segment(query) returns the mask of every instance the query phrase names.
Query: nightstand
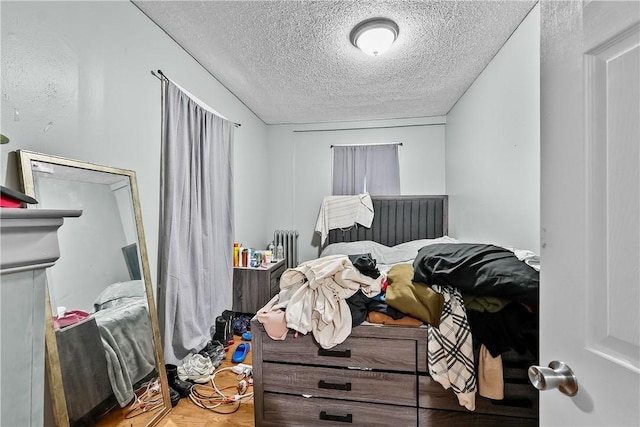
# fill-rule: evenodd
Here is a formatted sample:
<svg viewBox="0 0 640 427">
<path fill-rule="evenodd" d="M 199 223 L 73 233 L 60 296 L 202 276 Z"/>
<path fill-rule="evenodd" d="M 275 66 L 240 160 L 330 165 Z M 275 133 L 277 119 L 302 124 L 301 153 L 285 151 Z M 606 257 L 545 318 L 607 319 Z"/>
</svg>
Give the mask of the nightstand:
<svg viewBox="0 0 640 427">
<path fill-rule="evenodd" d="M 251 268 L 247 267 L 234 267 L 233 276 L 233 311 L 241 313 L 250 313 L 254 314 L 261 308 L 274 296 L 279 292 L 279 281 L 281 276 L 285 269 L 285 260 L 283 259 L 264 267 Z"/>
<path fill-rule="evenodd" d="M 95 318 L 92 316 L 77 323 L 55 331 L 64 388 L 67 404 L 68 415 L 72 425 L 94 410 L 101 404 L 106 404 L 113 394 L 111 383 L 109 379 L 108 367 L 105 350 Z"/>
</svg>

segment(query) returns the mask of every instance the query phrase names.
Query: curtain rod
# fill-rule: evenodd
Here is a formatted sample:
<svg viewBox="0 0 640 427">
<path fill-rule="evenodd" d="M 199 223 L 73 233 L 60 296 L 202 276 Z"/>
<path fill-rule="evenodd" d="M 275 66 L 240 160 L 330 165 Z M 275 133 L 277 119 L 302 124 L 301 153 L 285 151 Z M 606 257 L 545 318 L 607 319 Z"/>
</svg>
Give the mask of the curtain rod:
<svg viewBox="0 0 640 427">
<path fill-rule="evenodd" d="M 391 129 L 411 127 L 415 127 L 436 126 L 442 125 L 445 123 L 425 123 L 421 124 L 394 125 L 366 127 L 341 128 L 319 129 L 301 129 L 293 130 L 293 133 L 325 132 L 351 131 L 367 130 L 378 129 Z"/>
<path fill-rule="evenodd" d="M 330 145 L 330 148 L 333 148 L 337 146 L 342 147 L 361 146 L 382 145 L 396 145 L 403 146 L 403 142 L 392 142 L 388 143 L 372 143 L 368 144 L 364 143 L 360 144 L 342 144 Z"/>
<path fill-rule="evenodd" d="M 151 69 L 151 74 L 155 77 L 162 81 L 169 81 L 168 77 L 159 69 L 157 71 L 158 74 L 157 74 L 152 70 Z M 242 125 L 239 123 L 234 123 L 235 127 L 239 127 Z"/>
</svg>

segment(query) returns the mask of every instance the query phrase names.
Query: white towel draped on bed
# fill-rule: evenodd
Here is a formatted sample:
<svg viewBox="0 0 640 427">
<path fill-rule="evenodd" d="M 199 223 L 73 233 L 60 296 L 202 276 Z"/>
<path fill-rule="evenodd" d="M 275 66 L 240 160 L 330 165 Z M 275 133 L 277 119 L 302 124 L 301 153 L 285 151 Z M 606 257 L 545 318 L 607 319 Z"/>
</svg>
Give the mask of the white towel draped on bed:
<svg viewBox="0 0 640 427">
<path fill-rule="evenodd" d="M 315 231 L 321 233 L 321 243 L 324 244 L 330 229 L 350 227 L 357 223 L 368 228 L 370 227 L 374 216 L 373 206 L 370 195 L 367 192 L 362 194 L 345 196 L 327 196 L 323 199 L 315 228 Z"/>
</svg>

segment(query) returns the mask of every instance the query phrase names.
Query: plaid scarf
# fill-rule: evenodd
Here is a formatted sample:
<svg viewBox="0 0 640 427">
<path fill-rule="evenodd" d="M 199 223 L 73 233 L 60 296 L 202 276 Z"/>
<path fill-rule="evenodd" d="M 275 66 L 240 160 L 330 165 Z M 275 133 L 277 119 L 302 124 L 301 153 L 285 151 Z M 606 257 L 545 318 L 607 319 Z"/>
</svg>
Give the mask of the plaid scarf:
<svg viewBox="0 0 640 427">
<path fill-rule="evenodd" d="M 457 396 L 460 404 L 471 411 L 475 410 L 476 377 L 475 373 L 471 331 L 467 318 L 462 295 L 458 289 L 447 286 L 434 285 L 431 288 L 444 296 L 444 306 L 439 327 L 428 326 L 428 356 L 429 374 L 446 389 L 451 387 Z"/>
</svg>

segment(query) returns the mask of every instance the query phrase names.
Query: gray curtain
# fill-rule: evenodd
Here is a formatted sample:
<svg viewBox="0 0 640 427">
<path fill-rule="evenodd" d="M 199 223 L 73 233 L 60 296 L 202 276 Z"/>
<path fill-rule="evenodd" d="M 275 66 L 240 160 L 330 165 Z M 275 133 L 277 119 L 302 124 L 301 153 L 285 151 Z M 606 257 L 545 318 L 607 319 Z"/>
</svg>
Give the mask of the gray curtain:
<svg viewBox="0 0 640 427">
<path fill-rule="evenodd" d="M 345 145 L 333 147 L 333 195 L 353 195 L 367 192 L 373 195 L 400 195 L 398 144 L 373 144 L 371 145 Z"/>
<path fill-rule="evenodd" d="M 352 195 L 364 193 L 366 156 L 367 146 L 333 146 L 333 195 Z"/>
<path fill-rule="evenodd" d="M 176 363 L 192 352 L 198 352 L 210 339 L 215 319 L 223 310 L 232 308 L 232 252 L 234 232 L 232 186 L 232 145 L 234 124 L 199 106 L 170 81 L 165 83 L 163 127 L 162 192 L 159 245 L 158 313 L 166 363 Z"/>
</svg>

